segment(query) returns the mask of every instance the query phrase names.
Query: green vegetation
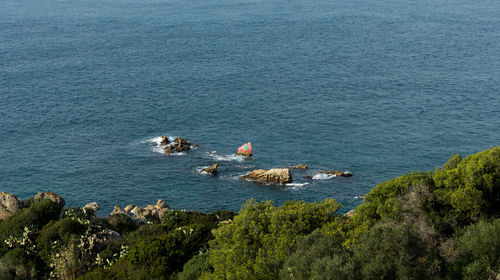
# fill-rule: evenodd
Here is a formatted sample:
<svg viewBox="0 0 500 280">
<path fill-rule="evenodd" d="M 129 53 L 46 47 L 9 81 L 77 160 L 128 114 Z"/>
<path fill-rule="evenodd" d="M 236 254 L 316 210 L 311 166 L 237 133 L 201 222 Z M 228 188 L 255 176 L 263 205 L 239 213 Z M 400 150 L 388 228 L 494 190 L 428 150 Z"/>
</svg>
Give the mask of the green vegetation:
<svg viewBox="0 0 500 280">
<path fill-rule="evenodd" d="M 161 220 L 140 226 L 129 216 L 119 213 L 102 220 L 83 208 L 70 208 L 61 213 L 61 209 L 49 199 L 36 202 L 32 199 L 23 202 L 24 208 L 0 222 L 0 279 L 277 279 L 500 279 L 500 147 L 463 158 L 456 154 L 442 167 L 432 172 L 414 172 L 379 184 L 366 195 L 362 204 L 347 215 L 340 215 L 337 211 L 341 206 L 332 199 L 312 203 L 289 201 L 278 207 L 271 201 L 257 202 L 251 199 L 243 206 L 238 215 L 229 211 L 221 211 L 207 214 L 177 210 L 168 211 Z"/>
</svg>

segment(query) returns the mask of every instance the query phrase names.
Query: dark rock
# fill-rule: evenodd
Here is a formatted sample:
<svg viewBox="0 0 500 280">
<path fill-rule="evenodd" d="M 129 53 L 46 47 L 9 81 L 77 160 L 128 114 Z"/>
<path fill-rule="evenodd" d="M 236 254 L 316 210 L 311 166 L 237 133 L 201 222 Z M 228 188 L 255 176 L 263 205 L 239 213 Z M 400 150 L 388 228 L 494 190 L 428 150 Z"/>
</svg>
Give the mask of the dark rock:
<svg viewBox="0 0 500 280">
<path fill-rule="evenodd" d="M 160 145 L 166 145 L 170 143 L 170 141 L 169 141 L 167 136 L 162 136 L 161 135 L 162 139 L 160 143 Z"/>
<path fill-rule="evenodd" d="M 191 143 L 186 140 L 179 137 L 177 137 L 173 143 L 171 143 L 164 148 L 164 153 L 168 155 L 174 153 L 186 151 L 191 149 Z"/>
<path fill-rule="evenodd" d="M 202 171 L 206 172 L 212 175 L 216 175 L 218 172 L 218 165 L 216 162 L 215 164 L 209 167 L 202 169 Z"/>
</svg>

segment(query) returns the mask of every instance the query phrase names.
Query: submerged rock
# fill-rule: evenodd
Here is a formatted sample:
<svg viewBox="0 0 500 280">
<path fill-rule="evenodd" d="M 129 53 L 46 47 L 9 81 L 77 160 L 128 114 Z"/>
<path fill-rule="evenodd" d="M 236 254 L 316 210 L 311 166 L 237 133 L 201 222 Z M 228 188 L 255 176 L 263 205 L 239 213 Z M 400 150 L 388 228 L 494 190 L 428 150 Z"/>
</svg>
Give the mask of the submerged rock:
<svg viewBox="0 0 500 280">
<path fill-rule="evenodd" d="M 206 172 L 212 175 L 217 175 L 218 171 L 218 165 L 216 162 L 215 164 L 209 167 L 202 169 L 202 171 Z"/>
<path fill-rule="evenodd" d="M 262 169 L 254 170 L 247 174 L 239 177 L 240 179 L 250 181 L 262 183 L 286 184 L 292 182 L 292 179 L 290 171 L 288 168 L 282 168 L 280 169 L 272 169 L 268 170 Z"/>
<path fill-rule="evenodd" d="M 348 172 L 349 171 L 344 172 L 336 170 L 330 171 L 324 170 L 326 171 L 320 171 L 319 173 L 323 174 L 334 175 L 337 177 L 348 177 L 352 176 L 352 173 Z"/>
<path fill-rule="evenodd" d="M 60 196 L 54 193 L 49 191 L 50 192 L 39 192 L 35 195 L 34 199 L 35 203 L 36 203 L 43 199 L 48 199 L 52 201 L 57 204 L 60 208 L 63 208 L 65 204 L 65 203 L 64 199 Z"/>
<path fill-rule="evenodd" d="M 307 165 L 299 164 L 295 165 L 297 166 L 290 167 L 290 169 L 298 169 L 307 170 L 308 168 L 308 166 Z"/>
<path fill-rule="evenodd" d="M 9 194 L 4 192 L 0 192 L 0 219 L 3 219 L 12 215 L 18 210 L 22 208 L 22 201 L 17 198 L 14 194 Z"/>
</svg>

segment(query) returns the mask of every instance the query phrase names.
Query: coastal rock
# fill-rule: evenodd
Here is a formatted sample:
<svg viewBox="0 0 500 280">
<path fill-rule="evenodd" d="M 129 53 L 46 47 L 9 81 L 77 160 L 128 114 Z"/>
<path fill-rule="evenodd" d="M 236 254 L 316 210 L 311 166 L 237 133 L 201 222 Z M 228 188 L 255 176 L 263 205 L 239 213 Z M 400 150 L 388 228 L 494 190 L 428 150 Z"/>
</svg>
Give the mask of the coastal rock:
<svg viewBox="0 0 500 280">
<path fill-rule="evenodd" d="M 115 205 L 113 211 L 109 214 L 112 215 L 117 214 L 121 214 L 130 215 L 120 207 L 117 205 Z"/>
<path fill-rule="evenodd" d="M 60 208 L 63 208 L 65 204 L 65 203 L 64 199 L 60 196 L 54 193 L 49 191 L 50 192 L 39 192 L 35 195 L 34 199 L 35 203 L 36 203 L 43 199 L 48 199 L 52 201 L 57 204 Z"/>
<path fill-rule="evenodd" d="M 218 165 L 216 162 L 215 164 L 209 167 L 202 169 L 202 171 L 206 172 L 212 175 L 217 175 L 218 169 Z"/>
<path fill-rule="evenodd" d="M 129 212 L 137 206 L 131 204 L 129 205 L 127 205 L 124 209 L 127 213 L 131 213 Z"/>
<path fill-rule="evenodd" d="M 92 202 L 87 204 L 82 208 L 92 210 L 94 212 L 96 212 L 99 208 L 99 206 L 97 202 Z"/>
<path fill-rule="evenodd" d="M 348 177 L 352 176 L 352 173 L 348 172 L 349 171 L 344 172 L 336 170 L 330 171 L 324 170 L 326 171 L 320 171 L 319 173 L 331 175 L 335 175 L 337 177 Z"/>
<path fill-rule="evenodd" d="M 290 171 L 288 168 L 283 168 L 279 169 L 272 169 L 268 170 L 262 169 L 254 170 L 247 174 L 239 177 L 240 179 L 250 181 L 262 183 L 267 183 L 282 184 L 291 183 L 292 179 Z"/>
<path fill-rule="evenodd" d="M 0 219 L 3 219 L 14 214 L 15 212 L 21 208 L 22 208 L 22 201 L 17 198 L 14 194 L 9 194 L 4 192 L 0 192 Z"/>
<path fill-rule="evenodd" d="M 161 135 L 162 139 L 160 143 L 160 145 L 166 145 L 170 143 L 170 141 L 169 141 L 167 136 L 162 136 Z"/>
<path fill-rule="evenodd" d="M 166 203 L 161 199 L 159 199 L 156 204 L 156 208 L 159 209 L 169 209 L 169 205 Z"/>
</svg>

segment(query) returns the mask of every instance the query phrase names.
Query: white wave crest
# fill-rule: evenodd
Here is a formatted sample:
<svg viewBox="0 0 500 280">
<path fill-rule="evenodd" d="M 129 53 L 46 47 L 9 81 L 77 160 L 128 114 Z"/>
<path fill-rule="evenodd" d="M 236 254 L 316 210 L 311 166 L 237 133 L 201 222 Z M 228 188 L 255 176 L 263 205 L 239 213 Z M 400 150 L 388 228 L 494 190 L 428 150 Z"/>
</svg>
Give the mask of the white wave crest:
<svg viewBox="0 0 500 280">
<path fill-rule="evenodd" d="M 243 161 L 247 158 L 246 157 L 238 155 L 233 154 L 227 155 L 221 154 L 217 154 L 216 151 L 212 151 L 208 153 L 208 156 L 212 158 L 217 161 Z"/>
<path fill-rule="evenodd" d="M 331 179 L 336 177 L 336 175 L 320 173 L 315 174 L 312 178 L 314 180 L 326 180 Z"/>
<path fill-rule="evenodd" d="M 290 183 L 286 184 L 286 187 L 302 187 L 310 184 L 306 182 L 307 183 Z"/>
</svg>

